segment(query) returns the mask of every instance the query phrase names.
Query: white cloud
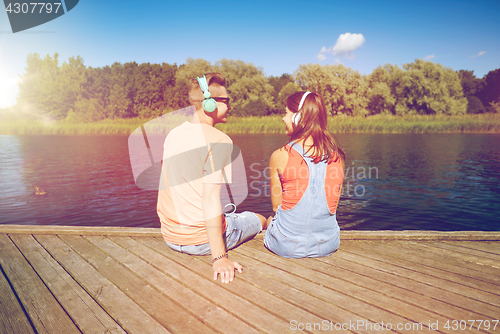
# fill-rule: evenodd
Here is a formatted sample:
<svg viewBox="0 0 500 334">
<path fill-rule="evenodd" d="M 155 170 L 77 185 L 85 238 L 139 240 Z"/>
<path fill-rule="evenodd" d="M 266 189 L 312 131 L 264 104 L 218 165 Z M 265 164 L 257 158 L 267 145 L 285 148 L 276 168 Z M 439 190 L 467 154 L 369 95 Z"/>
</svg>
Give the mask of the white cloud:
<svg viewBox="0 0 500 334">
<path fill-rule="evenodd" d="M 362 34 L 350 33 L 346 33 L 339 36 L 336 43 L 333 47 L 327 48 L 324 46 L 321 48 L 320 52 L 317 56 L 318 60 L 322 61 L 326 59 L 326 53 L 330 53 L 336 56 L 344 55 L 351 60 L 355 57 L 353 53 L 359 47 L 365 42 L 365 38 Z M 340 63 L 340 60 L 336 59 L 336 62 Z"/>
<path fill-rule="evenodd" d="M 317 59 L 320 61 L 323 61 L 327 58 L 324 54 L 324 53 L 319 52 L 321 53 L 317 55 Z"/>
<path fill-rule="evenodd" d="M 320 61 L 323 61 L 327 58 L 325 54 L 331 52 L 331 48 L 328 48 L 328 49 L 324 46 L 323 46 L 320 51 L 321 52 L 317 55 L 317 59 Z"/>
<path fill-rule="evenodd" d="M 471 58 L 479 57 L 487 53 L 485 52 L 487 51 L 482 51 L 480 52 L 476 55 L 471 56 Z"/>
<path fill-rule="evenodd" d="M 435 58 L 434 54 L 432 54 L 427 56 L 423 59 L 426 61 L 427 61 L 431 60 Z"/>
<path fill-rule="evenodd" d="M 361 34 L 356 34 L 346 33 L 340 35 L 335 45 L 332 50 L 334 55 L 350 54 L 354 59 L 352 52 L 361 46 L 365 41 L 365 37 Z"/>
</svg>

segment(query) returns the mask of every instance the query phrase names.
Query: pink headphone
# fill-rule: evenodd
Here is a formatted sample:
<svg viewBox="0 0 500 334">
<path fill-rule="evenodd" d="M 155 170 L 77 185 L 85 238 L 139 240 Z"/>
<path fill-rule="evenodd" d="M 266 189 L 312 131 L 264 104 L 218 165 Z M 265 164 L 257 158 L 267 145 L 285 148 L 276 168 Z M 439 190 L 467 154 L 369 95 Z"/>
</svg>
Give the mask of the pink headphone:
<svg viewBox="0 0 500 334">
<path fill-rule="evenodd" d="M 311 93 L 310 91 L 306 91 L 303 95 L 301 99 L 297 111 L 298 109 L 298 112 L 293 114 L 292 116 L 292 120 L 293 124 L 298 125 L 299 121 L 300 121 L 301 117 L 300 109 L 302 108 L 304 102 L 307 95 Z"/>
</svg>

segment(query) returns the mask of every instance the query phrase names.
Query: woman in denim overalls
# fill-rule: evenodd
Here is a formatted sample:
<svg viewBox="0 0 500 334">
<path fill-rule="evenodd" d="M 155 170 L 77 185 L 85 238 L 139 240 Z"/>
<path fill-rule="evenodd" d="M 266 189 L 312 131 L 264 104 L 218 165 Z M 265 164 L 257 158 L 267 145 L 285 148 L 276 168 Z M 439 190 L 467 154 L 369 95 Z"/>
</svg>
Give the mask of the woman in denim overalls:
<svg viewBox="0 0 500 334">
<path fill-rule="evenodd" d="M 342 186 L 345 155 L 327 129 L 327 115 L 324 101 L 318 94 L 309 92 L 297 92 L 287 98 L 286 114 L 283 120 L 286 126 L 287 134 L 291 136 L 291 142 L 273 153 L 270 160 L 271 198 L 275 215 L 270 217 L 268 221 L 269 225 L 264 238 L 264 244 L 272 252 L 282 257 L 293 258 L 328 256 L 337 250 L 340 244 L 339 229 L 336 218 L 336 210 Z"/>
</svg>

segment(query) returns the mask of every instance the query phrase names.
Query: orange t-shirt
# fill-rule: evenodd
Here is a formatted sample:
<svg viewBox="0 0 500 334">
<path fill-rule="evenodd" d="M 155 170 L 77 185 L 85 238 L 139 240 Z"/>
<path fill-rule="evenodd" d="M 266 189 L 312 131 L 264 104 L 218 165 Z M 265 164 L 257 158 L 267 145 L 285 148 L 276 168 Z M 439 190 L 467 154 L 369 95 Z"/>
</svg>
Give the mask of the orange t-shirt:
<svg viewBox="0 0 500 334">
<path fill-rule="evenodd" d="M 307 164 L 299 153 L 288 145 L 285 146 L 288 152 L 288 161 L 284 171 L 280 178 L 282 187 L 282 200 L 281 209 L 288 210 L 294 207 L 300 200 L 307 189 L 309 178 L 309 169 Z M 324 187 L 328 206 L 331 213 L 335 213 L 339 202 L 343 180 L 343 167 L 340 159 L 334 162 L 332 158 L 327 166 Z"/>
<path fill-rule="evenodd" d="M 162 170 L 157 206 L 157 212 L 161 222 L 161 229 L 164 239 L 171 243 L 179 245 L 197 245 L 207 243 L 208 239 L 205 226 L 202 203 L 203 184 L 210 183 L 231 183 L 231 164 L 232 141 L 226 134 L 206 124 L 195 124 L 186 122 L 170 131 L 165 141 L 164 146 Z M 223 217 L 223 232 L 227 226 Z"/>
</svg>

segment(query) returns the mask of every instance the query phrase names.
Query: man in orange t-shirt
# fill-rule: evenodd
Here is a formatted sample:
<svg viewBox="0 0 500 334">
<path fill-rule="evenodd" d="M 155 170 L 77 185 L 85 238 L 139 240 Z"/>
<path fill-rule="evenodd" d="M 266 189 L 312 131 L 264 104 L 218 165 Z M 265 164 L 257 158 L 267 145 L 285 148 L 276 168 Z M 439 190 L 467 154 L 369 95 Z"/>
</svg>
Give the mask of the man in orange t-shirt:
<svg viewBox="0 0 500 334">
<path fill-rule="evenodd" d="M 226 112 L 230 110 L 229 99 L 225 86 L 226 81 L 223 75 L 218 73 L 211 73 L 192 81 L 189 91 L 189 102 L 196 107 L 196 111 L 191 122 L 185 122 L 169 132 L 164 144 L 162 175 L 158 197 L 157 211 L 161 222 L 161 229 L 168 246 L 177 251 L 194 255 L 212 255 L 214 279 L 220 274 L 222 282 L 228 283 L 234 279 L 234 270 L 242 271 L 242 265 L 228 259 L 227 251 L 252 238 L 266 227 L 267 221 L 262 215 L 247 211 L 240 213 L 223 215 L 220 198 L 221 185 L 232 181 L 231 158 L 233 146 L 232 141 L 226 134 L 214 128 L 214 124 L 227 122 Z"/>
</svg>

